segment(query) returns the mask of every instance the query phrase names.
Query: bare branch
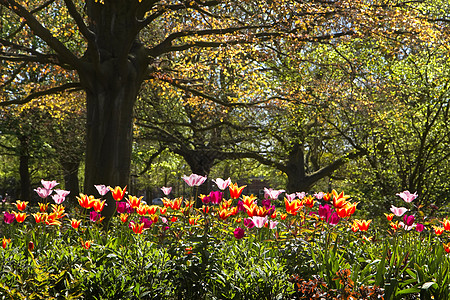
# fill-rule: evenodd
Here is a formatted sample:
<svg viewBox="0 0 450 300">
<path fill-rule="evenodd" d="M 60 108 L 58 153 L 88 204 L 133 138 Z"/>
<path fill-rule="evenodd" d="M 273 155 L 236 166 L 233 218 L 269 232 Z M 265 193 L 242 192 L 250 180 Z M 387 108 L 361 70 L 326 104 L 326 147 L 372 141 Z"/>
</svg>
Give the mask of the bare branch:
<svg viewBox="0 0 450 300">
<path fill-rule="evenodd" d="M 8 101 L 0 102 L 0 106 L 5 106 L 15 104 L 24 104 L 29 102 L 32 100 L 42 96 L 50 95 L 59 93 L 64 92 L 73 92 L 78 91 L 83 89 L 80 83 L 76 82 L 77 83 L 68 83 L 42 91 L 40 91 L 33 93 L 29 95 L 23 99 L 13 100 Z"/>
</svg>

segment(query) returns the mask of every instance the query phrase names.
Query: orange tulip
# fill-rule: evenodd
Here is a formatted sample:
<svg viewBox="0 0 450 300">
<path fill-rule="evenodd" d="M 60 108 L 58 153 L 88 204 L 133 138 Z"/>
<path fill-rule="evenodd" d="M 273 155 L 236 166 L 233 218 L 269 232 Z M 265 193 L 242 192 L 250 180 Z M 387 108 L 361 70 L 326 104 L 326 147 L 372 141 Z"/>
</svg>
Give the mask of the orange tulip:
<svg viewBox="0 0 450 300">
<path fill-rule="evenodd" d="M 443 242 L 444 250 L 448 253 L 450 253 L 450 242 L 446 244 L 444 243 Z"/>
<path fill-rule="evenodd" d="M 194 225 L 196 225 L 199 219 L 199 217 L 193 217 L 189 218 L 189 224 L 193 226 Z"/>
<path fill-rule="evenodd" d="M 156 214 L 156 212 L 160 207 L 156 205 L 150 205 L 152 206 L 148 206 L 147 214 L 148 213 L 150 215 Z"/>
<path fill-rule="evenodd" d="M 257 216 L 258 210 L 258 206 L 254 203 L 253 203 L 249 206 L 248 206 L 245 204 L 243 205 L 246 210 L 247 213 L 249 217 Z"/>
<path fill-rule="evenodd" d="M 141 204 L 140 206 L 136 208 L 137 215 L 138 214 L 142 216 L 144 216 L 148 211 L 148 205 L 143 205 Z"/>
<path fill-rule="evenodd" d="M 178 217 L 174 216 L 169 220 L 172 222 L 176 222 L 178 219 Z"/>
<path fill-rule="evenodd" d="M 327 202 L 329 202 L 331 200 L 332 196 L 332 195 L 331 193 L 327 193 L 325 194 L 324 194 L 322 199 Z"/>
<path fill-rule="evenodd" d="M 81 240 L 82 247 L 87 250 L 88 249 L 91 247 L 92 240 L 89 240 L 85 241 Z"/>
<path fill-rule="evenodd" d="M 280 214 L 280 218 L 281 220 L 285 220 L 287 218 L 287 214 L 281 213 Z"/>
<path fill-rule="evenodd" d="M 336 209 L 344 207 L 347 203 L 348 201 L 346 200 L 350 198 L 350 196 L 346 195 L 344 195 L 344 192 L 342 192 L 338 195 L 336 191 L 334 190 L 332 191 L 333 201 L 333 205 Z"/>
<path fill-rule="evenodd" d="M 388 221 L 392 221 L 392 220 L 394 216 L 394 214 L 393 213 L 389 214 L 384 213 L 386 214 L 385 215 Z"/>
<path fill-rule="evenodd" d="M 131 208 L 135 209 L 139 207 L 141 204 L 141 199 L 144 197 L 137 198 L 136 196 L 128 195 L 128 197 L 127 201 Z"/>
<path fill-rule="evenodd" d="M 80 227 L 81 221 L 82 220 L 71 219 L 71 225 L 74 229 L 78 229 L 79 225 Z"/>
<path fill-rule="evenodd" d="M 56 218 L 57 219 L 61 219 L 65 214 L 65 207 L 62 205 L 58 205 L 52 204 L 52 214 L 55 214 Z"/>
<path fill-rule="evenodd" d="M 257 198 L 257 197 L 252 194 L 250 196 L 244 195 L 242 197 L 243 204 L 248 206 L 252 205 Z"/>
<path fill-rule="evenodd" d="M 285 198 L 285 200 L 286 212 L 289 214 L 296 215 L 298 211 L 302 206 L 301 202 L 299 199 L 295 199 L 290 202 Z"/>
<path fill-rule="evenodd" d="M 235 184 L 231 183 L 229 187 L 230 195 L 231 198 L 234 199 L 238 199 L 240 196 L 243 190 L 246 186 L 246 185 L 239 187 L 238 187 L 237 183 Z"/>
<path fill-rule="evenodd" d="M 34 214 L 32 214 L 34 218 L 36 223 L 40 223 L 42 221 L 46 222 L 45 221 L 47 217 L 47 213 L 42 213 L 38 212 Z"/>
<path fill-rule="evenodd" d="M 313 197 L 309 195 L 305 197 L 301 200 L 302 205 L 307 207 L 312 208 L 314 206 L 314 202 L 315 202 Z"/>
<path fill-rule="evenodd" d="M 158 215 L 154 214 L 153 214 L 149 216 L 151 217 L 150 218 L 153 223 L 156 223 L 157 222 L 159 218 Z"/>
<path fill-rule="evenodd" d="M 128 219 L 129 215 L 125 213 L 121 213 L 119 217 L 120 217 L 120 220 L 124 223 L 126 223 Z"/>
<path fill-rule="evenodd" d="M 144 223 L 143 222 L 139 223 L 132 222 L 130 223 L 131 227 L 131 228 L 135 234 L 142 234 L 144 226 Z"/>
<path fill-rule="evenodd" d="M 177 210 L 180 209 L 183 199 L 184 198 L 180 197 L 173 200 L 174 201 L 169 201 L 169 205 L 173 210 Z"/>
<path fill-rule="evenodd" d="M 126 185 L 122 191 L 122 188 L 119 186 L 114 187 L 116 188 L 110 188 L 112 195 L 116 202 L 117 201 L 121 201 L 123 198 L 126 192 L 127 187 Z M 131 207 L 131 204 L 130 205 Z"/>
<path fill-rule="evenodd" d="M 442 222 L 443 224 L 443 226 L 445 231 L 449 231 L 450 229 L 450 220 L 445 218 L 444 218 Z"/>
<path fill-rule="evenodd" d="M 27 213 L 17 212 L 13 212 L 13 213 L 15 216 L 17 222 L 20 223 L 24 222 L 25 219 L 27 215 L 25 214 Z"/>
<path fill-rule="evenodd" d="M 219 216 L 222 220 L 226 220 L 231 214 L 230 213 L 227 209 L 220 209 L 219 212 Z"/>
<path fill-rule="evenodd" d="M 398 221 L 394 223 L 392 222 L 390 222 L 390 225 L 391 227 L 395 232 L 398 228 Z"/>
<path fill-rule="evenodd" d="M 100 199 L 95 199 L 93 202 L 93 207 L 95 211 L 100 213 L 103 209 L 104 209 L 106 200 L 101 201 Z"/>
<path fill-rule="evenodd" d="M 27 205 L 29 202 L 18 200 L 14 204 L 17 208 L 19 211 L 24 211 L 26 209 Z"/>
<path fill-rule="evenodd" d="M 159 207 L 159 210 L 161 214 L 165 214 L 167 211 L 167 207 Z"/>
<path fill-rule="evenodd" d="M 11 239 L 6 239 L 6 237 L 3 237 L 2 242 L 2 246 L 4 250 L 10 242 L 11 244 Z"/>
<path fill-rule="evenodd" d="M 434 230 L 436 235 L 440 235 L 444 232 L 444 228 L 442 227 L 433 226 Z"/>
<path fill-rule="evenodd" d="M 88 196 L 81 193 L 80 192 L 80 197 L 76 197 L 78 201 L 80 206 L 86 209 L 91 209 L 93 206 L 93 201 L 95 200 L 94 196 Z"/>
<path fill-rule="evenodd" d="M 357 222 L 357 220 L 355 220 L 351 227 L 351 229 L 354 233 L 355 232 L 359 231 L 359 226 Z"/>
<path fill-rule="evenodd" d="M 360 231 L 367 231 L 369 226 L 372 221 L 373 220 L 358 220 L 358 224 L 357 222 Z"/>
<path fill-rule="evenodd" d="M 210 210 L 210 207 L 208 206 L 203 205 L 201 209 L 199 210 L 205 214 L 208 214 Z"/>
<path fill-rule="evenodd" d="M 48 203 L 39 203 L 41 202 L 38 203 L 39 207 L 39 211 L 43 213 L 46 212 L 46 211 L 48 207 Z"/>
</svg>

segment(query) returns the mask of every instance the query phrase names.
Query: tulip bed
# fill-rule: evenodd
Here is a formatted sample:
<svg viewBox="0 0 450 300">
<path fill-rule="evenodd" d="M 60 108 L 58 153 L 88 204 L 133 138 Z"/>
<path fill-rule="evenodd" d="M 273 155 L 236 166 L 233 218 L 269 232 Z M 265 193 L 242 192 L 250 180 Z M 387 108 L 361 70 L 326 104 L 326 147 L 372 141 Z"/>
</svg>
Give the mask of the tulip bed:
<svg viewBox="0 0 450 300">
<path fill-rule="evenodd" d="M 192 189 L 192 196 L 185 199 L 171 196 L 171 189 L 163 186 L 163 206 L 147 204 L 140 198 L 127 194 L 126 188 L 97 186 L 98 195 L 80 195 L 76 197 L 78 203 L 73 208 L 64 201 L 69 192 L 57 189 L 56 181 L 42 181 L 43 187 L 35 190 L 43 200 L 35 208 L 19 200 L 6 207 L 0 233 L 3 237 L 0 252 L 0 299 L 449 299 L 449 245 L 447 233 L 450 229 L 450 219 L 429 218 L 413 203 L 417 196 L 406 191 L 393 196 L 393 203 L 404 203 L 404 207 L 391 206 L 390 211 L 376 219 L 364 220 L 358 218 L 358 204 L 342 192 L 308 194 L 304 193 L 283 194 L 282 190 L 265 189 L 264 199 L 242 194 L 243 187 L 218 178 L 214 181 L 218 189 L 207 195 L 196 195 L 197 187 L 205 182 L 206 178 L 193 174 L 182 178 Z M 117 201 L 114 215 L 106 220 L 102 215 L 108 196 Z M 202 207 L 195 208 L 194 202 L 199 198 L 202 202 Z"/>
</svg>

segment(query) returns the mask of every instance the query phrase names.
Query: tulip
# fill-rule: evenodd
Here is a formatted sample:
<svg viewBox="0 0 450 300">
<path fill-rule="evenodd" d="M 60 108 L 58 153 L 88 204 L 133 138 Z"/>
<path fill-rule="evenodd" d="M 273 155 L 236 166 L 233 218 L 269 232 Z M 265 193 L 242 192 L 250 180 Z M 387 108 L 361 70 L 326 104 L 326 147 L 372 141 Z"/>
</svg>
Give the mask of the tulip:
<svg viewBox="0 0 450 300">
<path fill-rule="evenodd" d="M 48 197 L 52 192 L 52 190 L 51 189 L 47 189 L 39 187 L 36 189 L 34 189 L 39 196 L 40 197 L 44 199 Z"/>
<path fill-rule="evenodd" d="M 447 252 L 445 253 L 450 253 L 450 242 L 446 244 L 444 243 L 443 242 L 444 250 Z"/>
<path fill-rule="evenodd" d="M 104 209 L 106 200 L 100 201 L 102 200 L 96 199 L 95 199 L 93 203 L 93 207 L 95 211 L 99 213 Z"/>
<path fill-rule="evenodd" d="M 139 224 L 132 221 L 131 223 L 130 221 L 130 226 L 134 233 L 137 234 L 142 234 L 144 227 L 145 224 L 143 222 L 139 223 Z"/>
<path fill-rule="evenodd" d="M 123 198 L 126 192 L 127 186 L 123 187 L 125 188 L 123 189 L 119 186 L 114 187 L 116 188 L 111 188 L 110 186 L 110 189 L 112 193 L 113 198 L 117 201 L 121 201 Z"/>
<path fill-rule="evenodd" d="M 29 241 L 28 245 L 28 249 L 29 251 L 33 251 L 35 247 L 34 242 L 33 241 Z"/>
<path fill-rule="evenodd" d="M 91 209 L 93 207 L 93 203 L 95 199 L 94 200 L 94 196 L 88 196 L 81 193 L 80 192 L 80 197 L 76 197 L 78 201 L 80 206 L 87 209 Z"/>
<path fill-rule="evenodd" d="M 161 189 L 164 195 L 168 196 L 171 192 L 172 191 L 172 187 L 162 187 Z"/>
<path fill-rule="evenodd" d="M 94 186 L 97 190 L 100 195 L 103 196 L 107 194 L 111 189 L 111 187 L 104 185 L 94 185 Z"/>
<path fill-rule="evenodd" d="M 250 218 L 254 224 L 256 226 L 254 227 L 261 228 L 265 226 L 263 225 L 267 222 L 268 218 L 269 217 L 266 217 L 254 216 Z"/>
<path fill-rule="evenodd" d="M 269 229 L 273 229 L 277 226 L 278 222 L 279 221 L 274 221 L 270 220 L 269 223 Z"/>
<path fill-rule="evenodd" d="M 120 213 L 119 218 L 120 216 L 120 220 L 124 223 L 126 223 L 128 219 L 129 215 L 125 213 Z"/>
<path fill-rule="evenodd" d="M 307 194 L 306 192 L 297 192 L 296 194 L 298 198 L 298 199 L 302 200 Z"/>
<path fill-rule="evenodd" d="M 58 183 L 57 182 L 53 180 L 54 181 L 47 181 L 41 180 L 41 183 L 44 188 L 48 190 L 49 190 L 53 189 L 56 185 L 60 184 Z"/>
<path fill-rule="evenodd" d="M 74 229 L 78 229 L 81 223 L 81 220 L 71 219 L 71 225 Z"/>
<path fill-rule="evenodd" d="M 360 231 L 367 231 L 369 226 L 372 221 L 373 220 L 358 220 L 358 226 Z"/>
<path fill-rule="evenodd" d="M 6 239 L 6 237 L 3 237 L 2 241 L 2 245 L 3 249 L 7 249 L 6 248 L 9 243 L 11 243 L 11 239 Z"/>
<path fill-rule="evenodd" d="M 324 193 L 322 192 L 318 192 L 320 193 L 316 193 L 313 195 L 317 200 L 321 200 L 324 196 Z"/>
<path fill-rule="evenodd" d="M 14 215 L 17 222 L 20 223 L 24 222 L 27 215 L 26 214 L 26 213 L 17 212 L 13 212 Z"/>
<path fill-rule="evenodd" d="M 141 217 L 140 220 L 140 222 L 144 224 L 143 228 L 145 229 L 150 228 L 153 222 L 150 220 L 144 217 Z"/>
<path fill-rule="evenodd" d="M 84 242 L 83 241 L 82 239 L 81 241 L 82 247 L 87 250 L 88 249 L 91 247 L 92 240 L 88 240 Z"/>
<path fill-rule="evenodd" d="M 394 216 L 394 214 L 390 213 L 392 214 L 388 214 L 384 213 L 388 221 L 392 221 L 392 220 Z"/>
<path fill-rule="evenodd" d="M 231 183 L 229 187 L 230 195 L 231 198 L 234 199 L 238 199 L 240 196 L 243 190 L 246 186 L 246 185 L 239 187 L 238 187 L 237 183 L 235 184 Z"/>
<path fill-rule="evenodd" d="M 250 229 L 256 226 L 255 225 L 252 220 L 253 219 L 247 218 L 249 219 L 244 219 L 244 226 L 245 226 Z"/>
<path fill-rule="evenodd" d="M 39 211 L 42 212 L 46 212 L 48 207 L 48 203 L 39 203 L 41 202 L 38 203 L 39 207 Z"/>
<path fill-rule="evenodd" d="M 130 207 L 134 209 L 138 208 L 140 206 L 142 198 L 143 198 L 142 196 L 139 198 L 138 198 L 135 196 L 133 196 L 129 195 L 127 201 Z"/>
<path fill-rule="evenodd" d="M 396 195 L 402 198 L 405 202 L 409 203 L 411 202 L 418 197 L 417 192 L 416 192 L 413 194 L 412 194 L 408 191 L 403 191 L 405 192 L 397 193 Z"/>
<path fill-rule="evenodd" d="M 414 222 L 415 218 L 414 215 L 411 215 L 409 216 L 405 214 L 403 217 L 403 220 L 406 226 L 412 226 Z"/>
<path fill-rule="evenodd" d="M 14 202 L 14 204 L 17 208 L 19 211 L 24 211 L 26 209 L 27 205 L 29 202 L 17 200 L 15 204 Z"/>
<path fill-rule="evenodd" d="M 302 204 L 300 200 L 298 199 L 294 199 L 294 200 L 289 202 L 286 198 L 285 200 L 286 212 L 289 214 L 296 215 L 298 211 L 302 206 Z"/>
<path fill-rule="evenodd" d="M 209 195 L 210 201 L 213 204 L 218 204 L 222 201 L 223 193 L 224 192 L 216 191 L 211 191 Z"/>
<path fill-rule="evenodd" d="M 219 189 L 223 191 L 224 190 L 231 184 L 231 179 L 229 178 L 225 180 L 224 180 L 221 178 L 216 178 L 218 179 L 212 181 L 217 185 L 217 186 Z"/>
<path fill-rule="evenodd" d="M 418 225 L 417 223 L 415 228 L 417 232 L 422 232 L 424 229 L 424 225 L 419 223 Z"/>
<path fill-rule="evenodd" d="M 32 214 L 34 218 L 36 223 L 40 223 L 42 221 L 46 222 L 45 221 L 47 217 L 47 213 L 43 213 L 37 212 L 38 213 L 33 214 L 35 213 Z"/>
<path fill-rule="evenodd" d="M 440 235 L 444 232 L 444 228 L 442 227 L 433 226 L 433 228 L 435 232 L 436 235 Z"/>
<path fill-rule="evenodd" d="M 65 197 L 62 196 L 58 194 L 56 194 L 52 195 L 52 197 L 53 201 L 57 204 L 61 204 L 65 201 Z"/>
<path fill-rule="evenodd" d="M 4 223 L 9 224 L 11 224 L 15 219 L 15 215 L 13 213 L 9 213 L 5 211 L 4 214 L 4 220 L 3 218 Z"/>
<path fill-rule="evenodd" d="M 133 210 L 127 202 L 116 202 L 116 209 L 117 213 L 121 214 L 122 213 L 129 213 L 129 210 Z"/>
<path fill-rule="evenodd" d="M 90 221 L 93 222 L 98 222 L 96 221 L 101 222 L 104 218 L 105 217 L 101 217 L 101 214 L 95 211 L 91 211 L 90 214 Z"/>
<path fill-rule="evenodd" d="M 444 218 L 442 222 L 443 224 L 444 230 L 449 231 L 450 229 L 450 220 L 445 218 Z"/>
<path fill-rule="evenodd" d="M 205 182 L 207 178 L 206 176 L 202 176 L 195 174 L 191 174 L 189 177 L 185 175 L 182 176 L 182 178 L 188 185 L 192 187 L 195 186 L 199 186 Z"/>
<path fill-rule="evenodd" d="M 239 227 L 235 229 L 233 235 L 234 233 L 235 238 L 238 239 L 242 239 L 244 237 L 245 233 L 244 229 L 243 229 Z"/>
<path fill-rule="evenodd" d="M 268 198 L 274 200 L 278 199 L 279 195 L 284 192 L 286 191 L 284 190 L 273 190 L 272 188 L 266 189 L 268 188 L 264 188 L 264 198 Z"/>
<path fill-rule="evenodd" d="M 394 212 L 394 215 L 399 216 L 399 217 L 403 215 L 407 210 L 405 207 L 399 207 L 399 208 L 392 205 L 391 204 L 391 208 L 390 209 L 393 214 Z"/>
</svg>

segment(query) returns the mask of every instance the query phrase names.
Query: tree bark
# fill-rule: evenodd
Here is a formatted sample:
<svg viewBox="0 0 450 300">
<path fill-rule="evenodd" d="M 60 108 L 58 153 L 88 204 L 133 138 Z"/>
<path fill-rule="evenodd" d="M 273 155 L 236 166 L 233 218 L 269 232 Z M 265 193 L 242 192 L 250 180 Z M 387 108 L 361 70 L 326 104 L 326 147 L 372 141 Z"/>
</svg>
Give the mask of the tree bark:
<svg viewBox="0 0 450 300">
<path fill-rule="evenodd" d="M 63 175 L 65 183 L 65 189 L 69 191 L 70 191 L 70 193 L 66 198 L 71 205 L 75 205 L 76 203 L 76 196 L 78 196 L 80 192 L 79 180 L 78 177 L 80 162 L 69 162 L 61 161 L 60 163 L 62 167 L 63 171 Z"/>
<path fill-rule="evenodd" d="M 18 138 L 20 143 L 19 147 L 19 156 L 20 160 L 19 164 L 20 184 L 20 197 L 22 201 L 31 201 L 31 182 L 29 168 L 29 153 L 28 149 L 29 143 L 29 138 L 21 134 Z"/>
</svg>

